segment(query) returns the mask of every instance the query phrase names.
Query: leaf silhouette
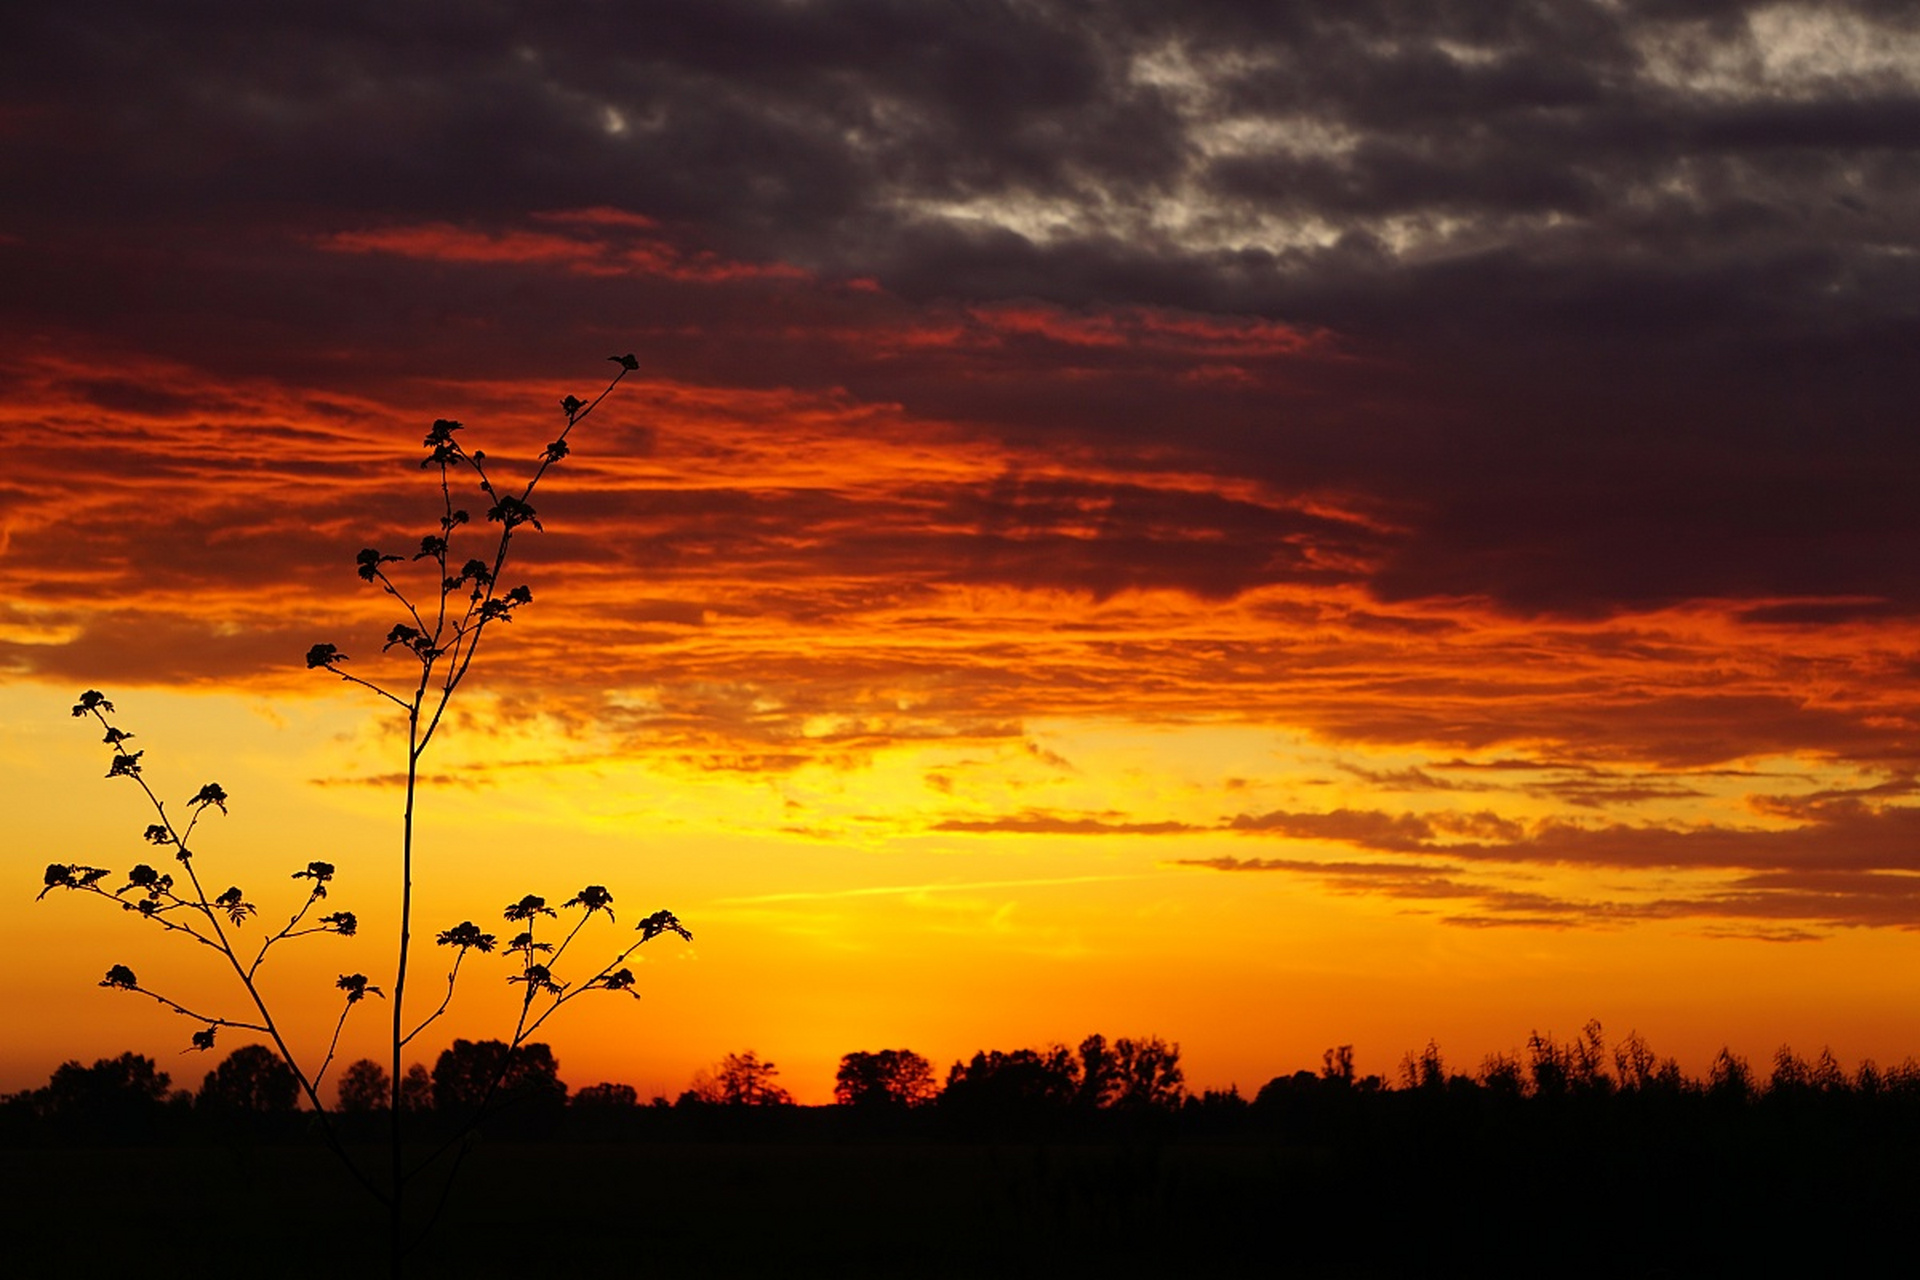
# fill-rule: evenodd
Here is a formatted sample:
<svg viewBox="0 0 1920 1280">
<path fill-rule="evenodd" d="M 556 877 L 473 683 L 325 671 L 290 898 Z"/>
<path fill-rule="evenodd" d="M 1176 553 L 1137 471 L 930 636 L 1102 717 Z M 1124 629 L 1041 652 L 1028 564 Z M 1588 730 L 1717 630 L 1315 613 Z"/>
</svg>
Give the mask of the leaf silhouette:
<svg viewBox="0 0 1920 1280">
<path fill-rule="evenodd" d="M 372 582 L 381 572 L 381 566 L 386 563 L 399 561 L 401 557 L 394 555 L 384 555 L 375 548 L 364 548 L 356 555 L 357 573 L 364 581 Z"/>
<path fill-rule="evenodd" d="M 439 945 L 474 949 L 484 953 L 491 952 L 496 942 L 495 935 L 482 932 L 472 921 L 466 921 L 438 935 L 436 940 Z"/>
<path fill-rule="evenodd" d="M 111 713 L 114 709 L 114 704 L 98 691 L 89 689 L 83 692 L 78 702 L 72 709 L 72 713 L 76 718 L 93 713 Z"/>
<path fill-rule="evenodd" d="M 611 906 L 614 896 L 602 885 L 588 885 L 572 898 L 563 903 L 563 907 L 583 906 L 589 915 L 597 911 L 605 911 L 611 921 L 615 918 Z"/>
<path fill-rule="evenodd" d="M 384 992 L 378 987 L 369 985 L 369 979 L 362 973 L 340 975 L 336 983 L 336 988 L 346 992 L 348 1004 L 357 1003 L 369 994 L 376 995 L 384 999 Z"/>
<path fill-rule="evenodd" d="M 556 912 L 546 906 L 544 898 L 536 895 L 528 894 L 516 903 L 508 906 L 503 913 L 507 921 L 532 921 L 537 915 L 556 916 Z"/>
<path fill-rule="evenodd" d="M 306 656 L 306 665 L 308 669 L 329 667 L 336 663 L 348 660 L 348 655 L 341 652 L 333 643 L 317 643 L 309 649 Z"/>
<path fill-rule="evenodd" d="M 234 885 L 214 899 L 214 905 L 226 911 L 235 926 L 242 924 L 246 918 L 257 910 L 253 904 L 244 901 L 242 891 Z"/>
<path fill-rule="evenodd" d="M 643 935 L 643 942 L 650 940 L 654 937 L 666 932 L 674 932 L 690 943 L 694 936 L 682 925 L 672 911 L 660 910 L 642 920 L 636 927 Z"/>
</svg>

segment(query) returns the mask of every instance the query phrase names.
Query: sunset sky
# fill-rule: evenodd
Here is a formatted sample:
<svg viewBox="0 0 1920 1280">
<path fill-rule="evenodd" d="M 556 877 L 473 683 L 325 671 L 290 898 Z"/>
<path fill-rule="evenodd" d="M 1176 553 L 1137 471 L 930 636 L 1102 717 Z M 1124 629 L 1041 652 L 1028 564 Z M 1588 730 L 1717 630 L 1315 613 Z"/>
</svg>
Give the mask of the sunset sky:
<svg viewBox="0 0 1920 1280">
<path fill-rule="evenodd" d="M 130 867 L 149 816 L 71 703 L 101 688 L 174 804 L 216 779 L 235 799 L 198 842 L 202 872 L 285 918 L 310 858 L 340 866 L 330 902 L 361 915 L 361 937 L 299 939 L 272 968 L 307 1050 L 324 1048 L 338 972 L 391 983 L 402 751 L 378 702 L 303 665 L 309 644 L 334 641 L 372 678 L 393 609 L 353 573 L 363 545 L 410 552 L 439 510 L 419 439 L 442 416 L 504 467 L 523 468 L 629 350 L 641 366 L 577 431 L 516 554 L 535 603 L 489 642 L 453 730 L 428 761 L 418 929 L 492 921 L 512 898 L 607 885 L 621 920 L 596 936 L 609 957 L 644 913 L 670 906 L 696 934 L 647 944 L 635 1001 L 583 999 L 545 1033 L 571 1085 L 618 1079 L 670 1095 L 727 1051 L 756 1049 L 802 1101 L 826 1101 L 841 1053 L 905 1046 L 935 1061 L 1102 1032 L 1179 1041 L 1191 1086 L 1254 1088 L 1349 1042 L 1366 1073 L 1435 1038 L 1455 1068 L 1596 1018 L 1699 1071 L 1724 1043 L 1764 1064 L 1778 1045 L 1895 1062 L 1920 1048 L 1920 15 L 1910 3 L 1509 2 L 666 0 L 648 3 L 107 3 L 18 13 L 0 67 L 0 748 L 9 823 L 0 1091 L 39 1084 L 59 1061 L 142 1050 L 190 1085 L 219 1057 L 180 1056 L 194 1024 L 96 982 L 117 961 L 187 1004 L 240 1012 L 212 959 L 78 894 L 32 901 L 47 862 Z M 513 999 L 499 959 L 475 965 L 433 1051 L 507 1030 Z M 348 1055 L 378 1051 L 379 1012 L 349 1024 Z M 446 952 L 427 951 L 416 993 L 444 980 Z"/>
</svg>

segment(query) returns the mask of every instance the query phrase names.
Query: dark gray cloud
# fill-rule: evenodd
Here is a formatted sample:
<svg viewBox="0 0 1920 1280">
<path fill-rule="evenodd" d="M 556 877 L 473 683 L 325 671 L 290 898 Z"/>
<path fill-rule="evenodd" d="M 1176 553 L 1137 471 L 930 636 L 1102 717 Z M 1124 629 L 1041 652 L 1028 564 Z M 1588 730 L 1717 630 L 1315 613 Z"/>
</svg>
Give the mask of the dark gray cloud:
<svg viewBox="0 0 1920 1280">
<path fill-rule="evenodd" d="M 0 64 L 0 240 L 0 323 L 12 338 L 121 344 L 201 364 L 338 384 L 423 363 L 452 377 L 547 365 L 608 329 L 634 335 L 663 370 L 686 378 L 829 387 L 1032 443 L 1071 439 L 1123 452 L 1172 440 L 1214 472 L 1365 494 L 1400 514 L 1408 535 L 1370 570 L 1379 597 L 1485 596 L 1519 613 L 1595 615 L 1695 598 L 1755 599 L 1755 620 L 1783 626 L 1920 611 L 1920 523 L 1912 518 L 1914 351 L 1920 311 L 1920 14 L 1902 4 L 1474 3 L 911 3 L 906 0 L 241 4 L 42 6 L 17 20 Z M 861 340 L 938 305 L 1016 301 L 1073 312 L 1145 307 L 1264 319 L 1331 336 L 1341 360 L 1244 359 L 1211 381 L 1115 359 L 1062 365 L 1058 346 L 879 353 Z M 327 235 L 434 222 L 491 232 L 526 228 L 537 211 L 593 206 L 647 215 L 676 243 L 749 263 L 792 263 L 819 277 L 715 284 L 644 275 L 587 279 L 536 264 L 411 261 L 327 251 Z M 853 279 L 877 280 L 879 295 L 834 290 Z"/>
</svg>

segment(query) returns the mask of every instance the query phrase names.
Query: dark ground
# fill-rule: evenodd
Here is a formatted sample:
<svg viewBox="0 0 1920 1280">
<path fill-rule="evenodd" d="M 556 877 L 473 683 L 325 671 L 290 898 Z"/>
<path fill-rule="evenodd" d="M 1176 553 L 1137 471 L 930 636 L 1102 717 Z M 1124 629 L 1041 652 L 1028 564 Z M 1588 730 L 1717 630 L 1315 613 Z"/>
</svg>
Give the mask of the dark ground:
<svg viewBox="0 0 1920 1280">
<path fill-rule="evenodd" d="M 1920 1180 L 1920 1154 L 1902 1143 L 1835 1149 L 1759 1136 L 1586 1147 L 1521 1138 L 1465 1149 L 1408 1142 L 1336 1150 L 1241 1137 L 1129 1143 L 804 1142 L 488 1143 L 475 1148 L 433 1237 L 411 1261 L 409 1277 L 583 1276 L 792 1277 L 992 1277 L 1677 1276 L 1882 1273 L 1890 1258 L 1909 1258 Z M 298 1143 L 231 1142 L 139 1147 L 0 1149 L 0 1186 L 9 1222 L 7 1274 L 20 1277 L 383 1277 L 380 1220 L 323 1149 Z"/>
</svg>

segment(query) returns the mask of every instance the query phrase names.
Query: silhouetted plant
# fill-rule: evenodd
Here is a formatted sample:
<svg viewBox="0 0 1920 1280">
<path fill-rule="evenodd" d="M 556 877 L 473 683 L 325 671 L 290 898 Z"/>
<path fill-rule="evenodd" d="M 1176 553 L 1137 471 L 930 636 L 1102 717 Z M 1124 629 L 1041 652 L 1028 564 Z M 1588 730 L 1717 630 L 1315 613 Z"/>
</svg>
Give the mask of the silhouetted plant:
<svg viewBox="0 0 1920 1280">
<path fill-rule="evenodd" d="M 399 662 L 399 678 L 388 683 L 348 668 L 349 655 L 333 642 L 314 643 L 305 654 L 306 666 L 367 690 L 406 722 L 405 802 L 400 831 L 397 955 L 390 993 L 360 973 L 340 974 L 341 1009 L 316 1067 L 304 1067 L 256 979 L 268 956 L 281 944 L 318 933 L 352 938 L 359 928 L 354 911 L 324 911 L 336 873 L 333 863 L 313 860 L 291 877 L 305 882 L 305 897 L 257 947 L 242 949 L 240 934 L 262 911 L 242 888 L 204 880 L 192 841 L 210 810 L 226 814 L 230 797 L 217 782 L 200 786 L 177 817 L 147 780 L 145 754 L 111 718 L 115 705 L 97 689 L 83 692 L 72 715 L 97 722 L 109 753 L 108 778 L 128 778 L 142 791 L 153 818 L 141 835 L 146 843 L 171 855 L 177 872 L 140 862 L 118 886 L 109 869 L 63 862 L 47 866 L 40 898 L 57 889 L 98 896 L 160 929 L 215 951 L 238 980 L 251 1010 L 239 1015 L 204 1011 L 145 986 L 130 965 L 112 964 L 99 985 L 144 996 L 199 1024 L 189 1039 L 191 1050 L 211 1050 L 222 1027 L 257 1033 L 274 1046 L 240 1050 L 210 1076 L 206 1094 L 222 1099 L 233 1093 L 220 1074 L 247 1054 L 248 1096 L 258 1102 L 271 1074 L 255 1054 L 268 1054 L 317 1116 L 325 1139 L 349 1170 L 389 1210 L 391 1267 L 397 1275 L 405 1245 L 407 1187 L 446 1147 L 409 1167 L 402 1151 L 402 1119 L 442 1087 L 417 1064 L 402 1072 L 405 1047 L 447 1012 L 468 953 L 492 953 L 500 939 L 469 920 L 437 933 L 437 944 L 453 949 L 444 992 L 431 1012 L 410 1022 L 407 1001 L 413 938 L 413 857 L 421 763 L 493 625 L 509 622 L 533 600 L 530 588 L 503 581 L 517 533 L 543 528 L 532 500 L 548 469 L 570 454 L 569 433 L 639 364 L 632 354 L 610 358 L 619 369 L 592 402 L 568 396 L 559 403 L 566 424 L 535 459 L 523 484 L 500 480 L 485 452 L 463 446 L 459 421 L 436 420 L 424 438 L 423 467 L 438 472 L 439 514 L 411 556 L 366 547 L 355 556 L 356 575 L 391 598 L 402 616 L 387 631 L 380 652 Z M 528 1040 L 556 1011 L 588 990 L 636 993 L 627 959 L 637 947 L 667 932 L 692 939 L 671 911 L 657 911 L 638 922 L 639 938 L 585 978 L 563 981 L 559 964 L 588 920 L 602 913 L 613 923 L 613 895 L 602 885 L 588 885 L 561 906 L 580 915 L 562 932 L 556 910 L 537 894 L 525 894 L 502 912 L 511 934 L 499 951 L 511 961 L 508 982 L 519 988 L 518 1017 L 500 1051 L 467 1091 L 469 1127 L 491 1106 L 504 1081 L 544 1048 Z M 384 1078 L 391 1121 L 386 1177 L 375 1179 L 338 1140 L 319 1091 L 351 1011 L 371 997 L 388 1003 L 390 1066 L 357 1062 L 341 1105 L 365 1110 L 371 1087 Z M 455 476 L 470 477 L 486 504 L 481 524 L 455 502 Z M 455 545 L 478 535 L 480 555 L 457 554 Z M 272 1076 L 273 1099 L 282 1097 L 280 1077 Z"/>
</svg>

